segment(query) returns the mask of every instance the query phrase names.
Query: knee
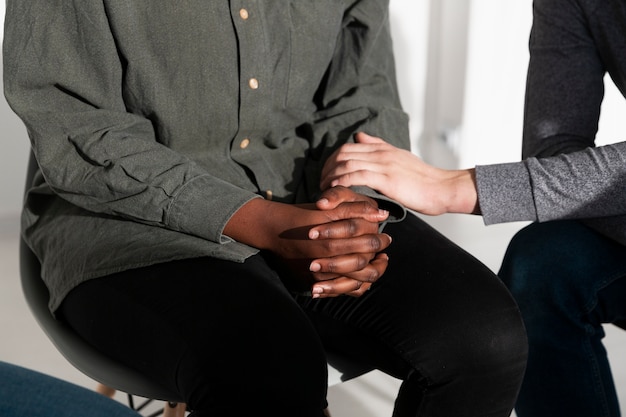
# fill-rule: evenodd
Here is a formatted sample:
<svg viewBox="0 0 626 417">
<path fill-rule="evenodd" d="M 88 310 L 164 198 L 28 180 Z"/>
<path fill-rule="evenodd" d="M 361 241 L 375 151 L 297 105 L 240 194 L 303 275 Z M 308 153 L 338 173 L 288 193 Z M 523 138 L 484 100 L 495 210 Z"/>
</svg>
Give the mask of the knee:
<svg viewBox="0 0 626 417">
<path fill-rule="evenodd" d="M 548 232 L 544 232 L 545 225 L 535 223 L 528 226 L 517 232 L 511 240 L 508 246 L 498 275 L 509 288 L 511 290 L 518 290 L 523 288 L 533 277 L 537 277 L 541 271 L 546 270 L 553 261 L 554 251 L 554 245 L 558 243 L 552 240 L 556 237 Z"/>
<path fill-rule="evenodd" d="M 464 341 L 457 358 L 460 370 L 469 374 L 481 375 L 483 374 L 500 375 L 503 380 L 520 375 L 525 366 L 528 352 L 528 346 L 526 333 L 522 318 L 517 307 L 513 306 L 508 310 L 495 313 L 485 317 L 480 317 L 466 323 L 465 328 L 459 335 L 459 342 Z"/>
<path fill-rule="evenodd" d="M 431 382 L 437 385 L 459 381 L 480 384 L 500 384 L 507 385 L 521 383 L 526 363 L 528 352 L 528 344 L 524 325 L 517 306 L 512 301 L 509 309 L 493 311 L 468 317 L 447 332 L 447 338 L 440 340 L 435 347 L 439 361 L 439 366 L 431 369 Z"/>
<path fill-rule="evenodd" d="M 507 287 L 519 305 L 526 320 L 530 314 L 541 315 L 540 311 L 548 309 L 565 310 L 580 302 L 574 293 L 574 288 L 577 281 L 585 278 L 574 278 L 582 274 L 577 267 L 581 260 L 576 241 L 580 240 L 580 231 L 581 225 L 576 222 L 563 221 L 529 225 L 518 232 L 510 242 L 506 252 L 498 275 Z"/>
<path fill-rule="evenodd" d="M 537 301 L 542 298 L 556 300 L 562 291 L 562 285 L 569 285 L 572 275 L 577 272 L 571 270 L 571 266 L 576 265 L 575 254 L 571 243 L 574 238 L 568 230 L 570 222 L 534 223 L 520 230 L 512 239 L 508 246 L 498 275 L 521 306 L 533 300 Z"/>
</svg>

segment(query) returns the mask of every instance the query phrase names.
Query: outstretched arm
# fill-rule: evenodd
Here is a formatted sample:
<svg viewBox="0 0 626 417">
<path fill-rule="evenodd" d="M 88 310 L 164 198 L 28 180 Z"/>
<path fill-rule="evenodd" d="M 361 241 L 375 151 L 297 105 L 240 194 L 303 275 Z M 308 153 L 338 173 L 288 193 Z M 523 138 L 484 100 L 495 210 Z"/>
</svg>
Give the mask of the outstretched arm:
<svg viewBox="0 0 626 417">
<path fill-rule="evenodd" d="M 427 164 L 409 151 L 395 147 L 382 139 L 358 132 L 355 144 L 346 144 L 339 148 L 327 161 L 322 172 L 321 189 L 338 186 L 368 186 L 414 210 L 429 215 L 437 215 L 445 213 L 465 213 L 480 214 L 474 169 L 458 170 L 446 170 L 437 168 Z"/>
</svg>

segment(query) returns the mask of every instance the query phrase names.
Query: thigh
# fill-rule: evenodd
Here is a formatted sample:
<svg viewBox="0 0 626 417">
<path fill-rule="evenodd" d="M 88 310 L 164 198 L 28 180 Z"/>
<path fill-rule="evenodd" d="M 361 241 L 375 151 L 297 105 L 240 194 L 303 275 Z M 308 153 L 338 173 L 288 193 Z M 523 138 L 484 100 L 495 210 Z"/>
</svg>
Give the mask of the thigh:
<svg viewBox="0 0 626 417">
<path fill-rule="evenodd" d="M 571 220 L 531 224 L 517 233 L 509 244 L 499 274 L 519 303 L 526 320 L 532 320 L 535 315 L 540 322 L 548 310 L 552 316 L 569 317 L 573 321 L 585 316 L 595 319 L 598 323 L 626 319 L 626 285 L 623 281 L 626 276 L 626 247 L 604 236 L 580 222 Z"/>
<path fill-rule="evenodd" d="M 326 365 L 322 345 L 308 319 L 283 286 L 278 277 L 265 263 L 262 257 L 254 256 L 242 264 L 206 258 L 177 261 L 134 270 L 86 282 L 73 290 L 61 306 L 60 315 L 86 339 L 111 356 L 138 369 L 173 389 L 178 389 L 191 407 L 201 415 L 238 415 L 272 409 L 277 415 L 287 415 L 286 410 L 301 415 L 318 415 L 325 403 Z"/>
<path fill-rule="evenodd" d="M 393 237 L 393 243 L 387 251 L 390 259 L 388 268 L 383 277 L 361 298 L 342 297 L 318 300 L 299 299 L 316 324 L 324 342 L 332 350 L 337 350 L 358 357 L 399 378 L 405 379 L 412 374 L 419 374 L 423 390 L 446 385 L 450 390 L 445 401 L 432 402 L 433 410 L 448 410 L 455 415 L 472 415 L 466 398 L 482 396 L 474 388 L 491 389 L 475 381 L 474 387 L 458 382 L 463 378 L 495 369 L 515 370 L 510 378 L 500 379 L 493 374 L 491 380 L 500 385 L 494 392 L 508 392 L 495 397 L 506 399 L 504 407 L 510 407 L 521 380 L 526 350 L 524 331 L 516 304 L 502 283 L 487 267 L 418 218 L 410 216 L 402 222 L 388 225 L 385 231 Z"/>
</svg>

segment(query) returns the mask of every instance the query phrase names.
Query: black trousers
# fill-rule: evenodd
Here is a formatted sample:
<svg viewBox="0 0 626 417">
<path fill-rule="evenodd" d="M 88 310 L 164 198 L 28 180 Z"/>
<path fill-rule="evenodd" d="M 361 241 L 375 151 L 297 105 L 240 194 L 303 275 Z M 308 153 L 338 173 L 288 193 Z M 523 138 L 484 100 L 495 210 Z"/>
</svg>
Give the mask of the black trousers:
<svg viewBox="0 0 626 417">
<path fill-rule="evenodd" d="M 387 251 L 391 260 L 384 276 L 361 298 L 343 297 L 317 300 L 289 293 L 278 274 L 262 255 L 253 256 L 242 264 L 208 258 L 192 259 L 161 264 L 91 280 L 74 289 L 60 306 L 59 316 L 96 347 L 180 392 L 196 417 L 265 415 L 279 417 L 319 417 L 326 404 L 326 349 L 358 358 L 403 381 L 395 404 L 395 417 L 434 416 L 510 416 L 524 372 L 527 349 L 525 332 L 516 304 L 498 278 L 483 265 L 419 219 L 410 215 L 405 221 L 386 226 L 394 241 Z"/>
</svg>

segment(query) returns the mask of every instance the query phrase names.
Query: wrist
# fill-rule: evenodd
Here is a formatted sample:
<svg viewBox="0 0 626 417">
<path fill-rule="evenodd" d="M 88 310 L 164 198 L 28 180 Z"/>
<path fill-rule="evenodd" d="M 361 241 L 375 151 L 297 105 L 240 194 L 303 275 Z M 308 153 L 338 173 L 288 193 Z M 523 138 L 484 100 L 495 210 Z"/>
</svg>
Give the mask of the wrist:
<svg viewBox="0 0 626 417">
<path fill-rule="evenodd" d="M 480 214 L 480 210 L 478 202 L 475 168 L 461 170 L 449 171 L 450 175 L 450 199 L 450 203 L 448 207 L 447 212 L 453 213 Z"/>
<path fill-rule="evenodd" d="M 223 233 L 233 239 L 237 241 L 259 249 L 269 249 L 271 242 L 270 236 L 272 236 L 270 219 L 275 218 L 272 214 L 279 203 L 272 202 L 261 198 L 257 198 L 249 201 L 236 211 L 225 226 Z"/>
</svg>

